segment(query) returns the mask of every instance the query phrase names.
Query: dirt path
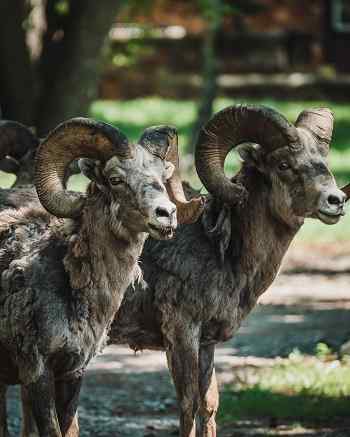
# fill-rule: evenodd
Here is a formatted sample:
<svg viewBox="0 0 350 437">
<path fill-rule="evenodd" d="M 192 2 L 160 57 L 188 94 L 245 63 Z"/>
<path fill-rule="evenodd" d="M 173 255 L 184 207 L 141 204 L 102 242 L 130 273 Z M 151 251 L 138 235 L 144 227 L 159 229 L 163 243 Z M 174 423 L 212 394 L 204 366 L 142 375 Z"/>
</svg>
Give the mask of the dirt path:
<svg viewBox="0 0 350 437">
<path fill-rule="evenodd" d="M 216 361 L 219 381 L 221 385 L 232 380 L 233 370 L 252 360 L 268 360 L 276 356 L 286 356 L 296 347 L 305 352 L 312 352 L 317 342 L 324 341 L 336 348 L 350 338 L 349 310 L 350 306 L 350 274 L 324 275 L 282 274 L 270 290 L 266 293 L 258 306 L 244 324 L 235 339 L 217 348 Z M 123 436 L 144 437 L 177 435 L 176 404 L 174 393 L 167 370 L 164 353 L 146 351 L 142 353 L 135 354 L 127 348 L 114 346 L 109 348 L 91 364 L 84 384 L 79 411 L 82 437 L 92 436 L 99 437 Z M 223 437 L 236 436 L 272 436 L 276 435 L 319 436 L 350 436 L 350 425 L 324 426 L 305 428 L 285 423 L 277 426 L 262 422 L 242 422 L 233 429 L 229 426 L 220 430 L 219 435 Z M 16 388 L 11 388 L 9 405 L 10 427 L 13 435 L 18 435 L 19 423 L 18 392 Z"/>
</svg>

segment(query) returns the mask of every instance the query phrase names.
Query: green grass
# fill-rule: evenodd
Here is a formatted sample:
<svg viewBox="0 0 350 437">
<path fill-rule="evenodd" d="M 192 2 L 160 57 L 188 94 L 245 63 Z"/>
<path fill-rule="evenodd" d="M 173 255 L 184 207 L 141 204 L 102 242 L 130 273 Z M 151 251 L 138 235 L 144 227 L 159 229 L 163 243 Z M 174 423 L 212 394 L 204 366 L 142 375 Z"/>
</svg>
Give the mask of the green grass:
<svg viewBox="0 0 350 437">
<path fill-rule="evenodd" d="M 275 418 L 313 420 L 340 417 L 348 418 L 350 397 L 350 368 L 348 359 L 338 360 L 334 357 L 312 357 L 303 355 L 298 352 L 293 352 L 288 359 L 277 360 L 276 364 L 263 368 L 255 369 L 253 376 L 247 377 L 247 381 L 241 380 L 237 383 L 226 387 L 221 397 L 219 419 L 221 423 L 247 418 Z M 249 379 L 256 381 L 250 384 Z"/>
<path fill-rule="evenodd" d="M 295 239 L 296 244 L 307 243 L 324 243 L 345 242 L 350 240 L 350 209 L 347 205 L 347 215 L 341 218 L 340 222 L 335 225 L 326 225 L 318 220 L 312 219 L 307 219 L 305 223 L 297 235 Z"/>
<path fill-rule="evenodd" d="M 176 126 L 179 132 L 179 138 L 180 150 L 182 154 L 186 153 L 185 145 L 188 144 L 191 126 L 195 118 L 196 110 L 195 101 L 179 101 L 152 97 L 120 102 L 104 101 L 96 101 L 91 108 L 91 116 L 109 122 L 119 127 L 135 142 L 145 127 L 156 124 L 172 124 Z M 215 111 L 219 110 L 234 103 L 258 103 L 272 107 L 283 113 L 289 120 L 294 121 L 299 113 L 307 107 L 328 106 L 335 112 L 335 122 L 334 137 L 330 157 L 330 165 L 340 186 L 350 180 L 350 105 L 323 101 L 286 102 L 271 99 L 257 100 L 236 100 L 220 98 L 215 102 Z M 297 241 L 308 242 L 329 242 L 350 239 L 350 214 L 334 226 L 327 226 L 316 220 L 308 220 L 297 236 Z M 233 174 L 237 170 L 239 163 L 236 155 L 232 153 L 228 158 L 225 167 L 228 175 Z M 195 175 L 184 175 L 197 187 L 201 186 Z"/>
<path fill-rule="evenodd" d="M 180 135 L 180 145 L 183 149 L 188 142 L 191 126 L 194 121 L 196 113 L 196 105 L 194 101 L 180 101 L 151 97 L 119 102 L 107 101 L 96 101 L 91 108 L 92 116 L 118 126 L 135 141 L 144 128 L 153 124 L 173 124 L 178 128 Z M 350 158 L 350 105 L 325 101 L 278 101 L 273 99 L 251 100 L 253 99 L 237 100 L 220 98 L 215 101 L 215 111 L 236 103 L 262 104 L 269 106 L 283 113 L 290 121 L 294 121 L 302 110 L 309 107 L 328 106 L 334 111 L 335 117 L 334 138 L 333 136 L 331 163 L 335 170 L 345 171 L 346 175 L 350 173 L 350 159 L 344 161 L 344 157 Z M 333 151 L 342 152 L 342 154 L 337 153 L 333 155 Z"/>
<path fill-rule="evenodd" d="M 192 124 L 195 118 L 196 108 L 195 101 L 178 101 L 153 97 L 120 102 L 106 101 L 96 101 L 91 108 L 91 113 L 93 117 L 106 121 L 119 127 L 135 142 L 145 127 L 156 124 L 172 124 L 176 126 L 179 132 L 179 141 L 181 153 L 186 153 L 186 145 L 188 145 Z M 330 165 L 340 184 L 350 180 L 350 105 L 337 103 L 317 101 L 287 102 L 270 99 L 257 100 L 236 100 L 220 98 L 215 101 L 215 112 L 234 103 L 254 103 L 263 104 L 274 108 L 283 113 L 289 120 L 294 121 L 299 113 L 307 107 L 328 106 L 335 112 L 335 126 L 330 158 Z M 227 159 L 226 168 L 229 173 L 237 170 L 238 161 L 233 154 Z"/>
<path fill-rule="evenodd" d="M 185 145 L 188 144 L 191 127 L 196 115 L 196 105 L 194 101 L 179 101 L 152 97 L 120 102 L 106 101 L 95 101 L 91 107 L 91 117 L 106 121 L 117 126 L 128 135 L 130 139 L 136 141 L 139 137 L 144 128 L 156 124 L 172 124 L 176 126 L 179 132 L 180 151 L 183 156 L 186 152 Z M 317 101 L 291 102 L 269 99 L 259 100 L 236 100 L 220 98 L 215 101 L 215 111 L 235 103 L 257 103 L 266 105 L 277 109 L 293 122 L 297 116 L 306 107 L 329 106 L 335 113 L 335 123 L 334 138 L 330 158 L 330 165 L 340 185 L 350 180 L 350 105 L 328 102 Z M 350 213 L 335 226 L 327 226 L 315 220 L 308 220 L 297 237 L 297 241 L 320 242 L 340 241 L 350 239 Z M 239 161 L 235 153 L 231 153 L 228 158 L 225 166 L 228 176 L 238 170 Z M 85 188 L 86 180 L 79 175 L 73 177 L 70 184 L 70 188 L 80 190 Z M 10 187 L 15 178 L 0 172 L 0 187 Z M 192 182 L 198 189 L 201 185 L 194 173 L 183 175 Z"/>
</svg>

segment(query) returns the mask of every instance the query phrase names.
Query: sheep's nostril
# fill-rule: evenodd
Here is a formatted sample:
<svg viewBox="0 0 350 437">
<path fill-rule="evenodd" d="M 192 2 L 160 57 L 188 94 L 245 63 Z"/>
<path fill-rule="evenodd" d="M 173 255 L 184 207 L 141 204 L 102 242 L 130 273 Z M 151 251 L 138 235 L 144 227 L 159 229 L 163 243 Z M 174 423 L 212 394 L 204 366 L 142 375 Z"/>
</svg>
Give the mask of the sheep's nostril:
<svg viewBox="0 0 350 437">
<path fill-rule="evenodd" d="M 339 197 L 335 195 L 329 195 L 327 200 L 330 205 L 337 205 L 335 206 L 341 205 L 344 201 L 344 199 Z"/>
<path fill-rule="evenodd" d="M 159 207 L 157 209 L 156 207 L 155 213 L 158 218 L 162 217 L 169 218 L 171 214 L 171 211 L 169 211 L 163 208 Z"/>
</svg>

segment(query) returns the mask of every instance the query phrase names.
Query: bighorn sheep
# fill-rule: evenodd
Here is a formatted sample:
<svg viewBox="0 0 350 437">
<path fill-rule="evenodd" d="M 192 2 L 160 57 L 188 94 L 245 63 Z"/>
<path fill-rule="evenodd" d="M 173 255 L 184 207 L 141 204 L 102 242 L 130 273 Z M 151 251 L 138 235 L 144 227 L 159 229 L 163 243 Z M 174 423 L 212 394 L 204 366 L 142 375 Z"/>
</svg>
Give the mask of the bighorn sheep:
<svg viewBox="0 0 350 437">
<path fill-rule="evenodd" d="M 0 170 L 9 173 L 14 174 L 16 178 L 12 186 L 17 190 L 9 189 L 0 189 L 0 211 L 9 207 L 18 208 L 29 202 L 38 202 L 37 196 L 33 186 L 34 180 L 34 161 L 36 151 L 40 143 L 40 139 L 35 135 L 32 129 L 20 123 L 13 121 L 0 119 Z M 64 180 L 64 185 L 72 174 L 80 172 L 76 160 L 69 165 Z"/>
<path fill-rule="evenodd" d="M 32 131 L 27 127 L 15 121 L 4 120 L 0 120 L 0 170 L 8 173 L 12 173 L 16 175 L 16 179 L 13 185 L 17 190 L 5 189 L 0 189 L 0 211 L 9 207 L 13 207 L 17 208 L 30 201 L 35 201 L 37 198 L 35 191 L 32 187 L 34 176 L 34 155 L 39 143 L 38 139 Z"/>
<path fill-rule="evenodd" d="M 326 109 L 308 110 L 299 115 L 295 128 L 273 110 L 262 107 L 234 106 L 219 112 L 201 131 L 196 149 L 196 163 L 199 175 L 210 193 L 201 220 L 192 225 L 180 226 L 174 240 L 166 243 L 147 240 L 141 259 L 148 290 L 128 288 L 112 327 L 109 338 L 112 343 L 128 343 L 134 350 L 151 349 L 166 350 L 179 401 L 180 411 L 180 433 L 182 437 L 195 436 L 194 423 L 198 417 L 198 436 L 216 437 L 215 416 L 219 403 L 214 366 L 215 343 L 231 338 L 239 328 L 242 321 L 254 306 L 258 298 L 272 283 L 290 243 L 302 225 L 305 217 L 315 217 L 328 224 L 336 223 L 343 212 L 344 196 L 337 188 L 326 163 L 333 124 L 332 114 Z M 230 182 L 225 178 L 222 167 L 228 153 L 234 146 L 251 141 L 258 144 L 242 144 L 237 148 L 244 161 L 241 170 Z M 233 193 L 248 192 L 248 200 L 238 208 Z M 25 417 L 30 418 L 26 402 L 24 402 Z M 350 190 L 348 186 L 343 189 L 349 198 Z"/>
<path fill-rule="evenodd" d="M 40 201 L 49 214 L 41 208 L 36 209 L 32 206 L 19 211 L 9 210 L 2 213 L 0 221 L 1 248 L 0 253 L 1 286 L 0 291 L 0 378 L 3 393 L 5 384 L 22 384 L 27 405 L 31 409 L 41 437 L 57 437 L 67 434 L 76 410 L 82 375 L 89 361 L 103 346 L 109 326 L 120 304 L 126 287 L 140 278 L 138 258 L 148 234 L 158 239 L 170 239 L 176 226 L 176 204 L 179 222 L 192 222 L 202 211 L 202 202 L 200 198 L 187 202 L 184 198 L 178 172 L 177 149 L 173 141 L 174 130 L 166 126 L 146 130 L 138 144 L 132 145 L 119 130 L 103 123 L 79 118 L 61 124 L 39 145 L 36 161 L 35 184 Z M 62 184 L 66 168 L 71 161 L 84 156 L 80 163 L 83 173 L 91 179 L 86 195 L 67 191 Z M 6 412 L 0 402 L 1 436 L 6 435 Z M 24 434 L 31 432 L 25 428 Z"/>
<path fill-rule="evenodd" d="M 238 330 L 243 320 L 256 304 L 258 298 L 273 282 L 289 245 L 307 217 L 318 219 L 327 224 L 335 224 L 344 213 L 345 194 L 337 188 L 334 178 L 326 163 L 333 126 L 333 116 L 327 108 L 302 111 L 294 126 L 278 113 L 268 108 L 255 106 L 231 106 L 219 112 L 201 129 L 196 148 L 196 167 L 200 178 L 210 194 L 201 220 L 194 224 L 180 227 L 173 241 L 166 244 L 151 239 L 147 241 L 141 258 L 148 291 L 128 289 L 112 327 L 109 338 L 112 343 L 128 343 L 134 350 L 161 349 L 166 351 L 169 367 L 176 389 L 180 412 L 180 436 L 195 437 L 195 416 L 200 437 L 216 437 L 215 415 L 219 404 L 214 365 L 215 343 L 230 339 Z M 243 162 L 242 168 L 231 181 L 224 176 L 223 167 L 227 154 L 236 145 Z M 238 192 L 247 193 L 247 200 L 240 208 L 235 204 Z M 349 186 L 344 191 L 349 195 Z"/>
</svg>

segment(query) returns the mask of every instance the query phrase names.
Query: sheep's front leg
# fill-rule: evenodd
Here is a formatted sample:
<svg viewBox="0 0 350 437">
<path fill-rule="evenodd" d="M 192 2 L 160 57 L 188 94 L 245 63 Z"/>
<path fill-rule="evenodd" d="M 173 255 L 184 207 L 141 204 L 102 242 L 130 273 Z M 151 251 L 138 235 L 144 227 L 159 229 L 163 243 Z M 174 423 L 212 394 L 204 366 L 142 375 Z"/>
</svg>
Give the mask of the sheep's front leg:
<svg viewBox="0 0 350 437">
<path fill-rule="evenodd" d="M 25 386 L 31 408 L 38 430 L 40 437 L 62 437 L 56 412 L 55 401 L 55 394 L 54 377 L 51 371 L 46 369 L 36 382 Z"/>
<path fill-rule="evenodd" d="M 3 384 L 0 384 L 0 437 L 9 437 L 9 433 L 7 427 L 7 417 L 6 400 L 6 396 L 7 386 Z"/>
<path fill-rule="evenodd" d="M 64 381 L 57 381 L 55 385 L 55 392 L 56 408 L 61 432 L 64 437 L 79 437 L 79 430 L 77 408 L 82 379 L 81 377 L 72 380 Z M 22 402 L 22 415 L 23 419 L 22 430 L 22 437 L 35 437 L 39 435 L 37 429 L 35 421 L 32 412 L 26 388 L 23 386 L 21 390 Z"/>
<path fill-rule="evenodd" d="M 79 435 L 78 415 L 77 411 L 80 391 L 82 383 L 82 376 L 70 380 L 60 381 L 56 382 L 56 405 L 58 417 L 62 434 L 65 437 L 78 437 Z"/>
<path fill-rule="evenodd" d="M 219 405 L 219 395 L 214 365 L 214 359 L 215 345 L 211 345 L 200 348 L 199 357 L 199 379 L 200 401 L 200 405 L 198 417 L 198 431 L 199 437 L 216 437 L 216 415 Z"/>
<path fill-rule="evenodd" d="M 180 437 L 195 437 L 196 433 L 195 426 L 195 418 L 198 410 L 199 400 L 198 373 L 198 360 L 199 346 L 198 334 L 199 330 L 198 327 L 193 327 L 187 326 L 185 330 L 182 325 L 181 329 L 175 329 L 176 338 L 172 339 L 171 344 L 167 350 L 168 365 L 175 385 L 180 412 Z"/>
<path fill-rule="evenodd" d="M 38 430 L 35 421 L 32 411 L 30 401 L 26 387 L 22 385 L 21 390 L 22 412 L 22 420 L 21 437 L 35 437 L 39 436 Z"/>
</svg>

